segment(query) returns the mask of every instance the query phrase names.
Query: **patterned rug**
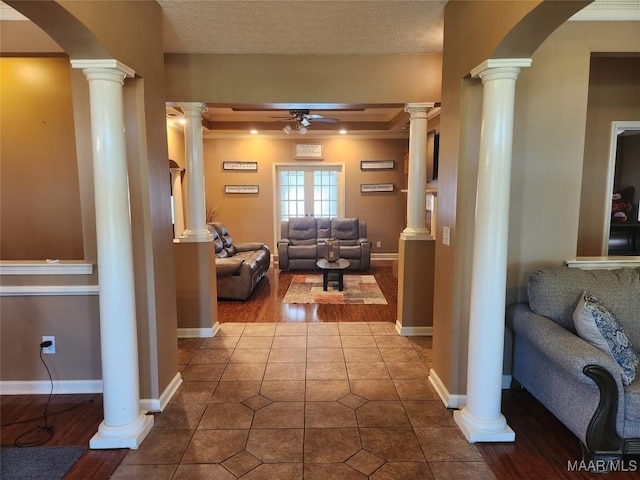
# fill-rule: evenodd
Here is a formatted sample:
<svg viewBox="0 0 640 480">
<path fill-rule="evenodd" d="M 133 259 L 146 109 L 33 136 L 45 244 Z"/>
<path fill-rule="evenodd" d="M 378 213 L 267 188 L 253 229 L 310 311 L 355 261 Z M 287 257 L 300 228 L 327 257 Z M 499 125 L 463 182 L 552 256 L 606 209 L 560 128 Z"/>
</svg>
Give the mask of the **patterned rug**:
<svg viewBox="0 0 640 480">
<path fill-rule="evenodd" d="M 337 281 L 329 281 L 327 292 L 323 291 L 322 282 L 322 274 L 309 274 L 305 275 L 295 275 L 284 298 L 282 303 L 297 304 L 388 304 L 373 275 L 344 275 L 344 288 L 342 292 L 338 291 Z"/>
</svg>

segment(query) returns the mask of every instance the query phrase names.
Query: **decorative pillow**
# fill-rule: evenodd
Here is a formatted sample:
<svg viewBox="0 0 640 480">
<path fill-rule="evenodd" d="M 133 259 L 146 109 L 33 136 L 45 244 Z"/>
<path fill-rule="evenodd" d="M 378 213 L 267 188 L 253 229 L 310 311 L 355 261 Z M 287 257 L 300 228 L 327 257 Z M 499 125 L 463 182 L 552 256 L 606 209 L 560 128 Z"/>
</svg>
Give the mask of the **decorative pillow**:
<svg viewBox="0 0 640 480">
<path fill-rule="evenodd" d="M 623 384 L 628 385 L 632 383 L 636 375 L 636 369 L 639 363 L 638 357 L 630 341 L 617 318 L 593 295 L 586 291 L 581 296 L 573 315 L 574 325 L 579 336 L 597 348 L 611 355 L 621 367 Z"/>
</svg>

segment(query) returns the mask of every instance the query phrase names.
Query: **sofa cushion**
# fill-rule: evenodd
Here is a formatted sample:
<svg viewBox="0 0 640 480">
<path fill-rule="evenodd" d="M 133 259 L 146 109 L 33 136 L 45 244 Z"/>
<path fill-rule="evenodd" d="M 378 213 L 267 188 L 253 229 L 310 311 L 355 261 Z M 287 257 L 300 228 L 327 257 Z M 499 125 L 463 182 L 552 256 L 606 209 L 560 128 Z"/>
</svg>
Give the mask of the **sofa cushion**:
<svg viewBox="0 0 640 480">
<path fill-rule="evenodd" d="M 288 237 L 292 245 L 311 245 L 316 243 L 316 219 L 313 217 L 297 217 L 289 219 L 289 228 Z"/>
<path fill-rule="evenodd" d="M 317 257 L 317 247 L 314 243 L 313 245 L 301 245 L 293 246 L 289 247 L 289 259 L 311 259 L 315 260 Z"/>
<path fill-rule="evenodd" d="M 316 218 L 317 226 L 317 238 L 320 242 L 320 240 L 327 239 L 331 237 L 331 228 L 332 221 L 328 218 Z"/>
<path fill-rule="evenodd" d="M 225 225 L 219 222 L 212 224 L 218 233 L 223 244 L 223 249 L 227 252 L 227 256 L 233 256 L 236 252 L 233 242 L 232 238 Z"/>
<path fill-rule="evenodd" d="M 587 290 L 605 304 L 621 323 L 631 342 L 636 348 L 640 348 L 640 279 L 640 268 L 624 268 L 613 270 L 600 269 L 594 270 L 586 270 L 564 267 L 549 267 L 536 270 L 530 276 L 528 286 L 529 306 L 533 312 L 550 318 L 575 334 L 572 316 L 582 293 Z"/>
<path fill-rule="evenodd" d="M 356 241 L 359 237 L 359 227 L 357 218 L 335 218 L 331 220 L 331 236 L 339 241 L 341 245 L 355 245 Z"/>
<path fill-rule="evenodd" d="M 218 258 L 215 263 L 216 267 L 216 275 L 220 276 L 233 275 L 237 275 L 244 261 L 243 259 L 235 257 L 230 258 Z"/>
<path fill-rule="evenodd" d="M 597 348 L 613 357 L 621 368 L 622 374 L 622 381 L 624 385 L 630 385 L 634 380 L 638 363 L 638 357 L 632 344 L 618 320 L 596 297 L 585 291 L 581 296 L 573 315 L 574 325 L 579 336 Z"/>
</svg>

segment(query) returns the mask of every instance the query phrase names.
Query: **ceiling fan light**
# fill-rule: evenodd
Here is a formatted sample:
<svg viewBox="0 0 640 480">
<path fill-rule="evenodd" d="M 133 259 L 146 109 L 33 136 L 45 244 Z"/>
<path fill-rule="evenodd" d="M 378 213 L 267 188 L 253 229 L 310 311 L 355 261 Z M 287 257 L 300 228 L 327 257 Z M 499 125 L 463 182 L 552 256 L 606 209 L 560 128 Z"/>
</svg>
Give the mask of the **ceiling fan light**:
<svg viewBox="0 0 640 480">
<path fill-rule="evenodd" d="M 292 130 L 291 126 L 287 124 L 283 127 L 283 131 L 288 135 L 290 134 Z"/>
<path fill-rule="evenodd" d="M 346 133 L 347 135 L 347 130 L 343 128 L 339 130 L 339 134 L 345 135 Z"/>
<path fill-rule="evenodd" d="M 306 134 L 307 132 L 307 128 L 305 126 L 301 126 L 299 130 L 299 133 L 302 134 Z"/>
</svg>

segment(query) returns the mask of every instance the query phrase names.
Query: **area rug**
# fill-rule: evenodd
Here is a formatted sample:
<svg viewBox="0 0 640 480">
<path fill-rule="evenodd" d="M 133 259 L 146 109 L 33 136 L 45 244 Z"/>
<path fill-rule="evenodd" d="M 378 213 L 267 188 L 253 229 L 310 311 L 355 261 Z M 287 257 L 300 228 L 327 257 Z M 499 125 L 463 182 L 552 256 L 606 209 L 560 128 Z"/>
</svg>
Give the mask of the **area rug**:
<svg viewBox="0 0 640 480">
<path fill-rule="evenodd" d="M 339 291 L 337 281 L 329 281 L 327 292 L 323 291 L 323 283 L 321 274 L 294 275 L 283 301 L 286 304 L 388 304 L 373 275 L 356 275 L 344 274 L 344 291 Z"/>
<path fill-rule="evenodd" d="M 71 468 L 83 454 L 86 448 L 81 446 L 66 446 L 62 447 L 38 447 L 16 448 L 0 448 L 0 479 L 5 480 L 60 480 Z"/>
</svg>

